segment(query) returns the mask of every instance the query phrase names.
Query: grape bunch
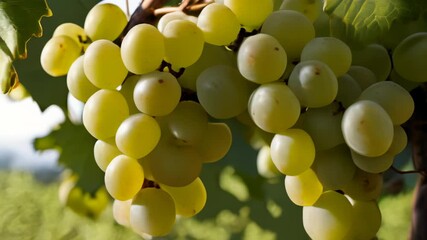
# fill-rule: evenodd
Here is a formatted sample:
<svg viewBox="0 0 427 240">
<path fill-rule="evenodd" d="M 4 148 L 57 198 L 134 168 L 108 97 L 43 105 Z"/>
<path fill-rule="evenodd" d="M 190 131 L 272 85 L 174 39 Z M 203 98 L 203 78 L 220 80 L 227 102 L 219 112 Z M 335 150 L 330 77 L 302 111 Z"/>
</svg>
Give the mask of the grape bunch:
<svg viewBox="0 0 427 240">
<path fill-rule="evenodd" d="M 113 214 L 117 222 L 132 229 L 141 236 L 164 236 L 171 231 L 177 216 L 190 217 L 202 211 L 208 194 L 199 175 L 204 164 L 218 161 L 226 155 L 232 143 L 230 128 L 221 120 L 236 119 L 251 131 L 253 146 L 259 150 L 257 161 L 259 173 L 266 177 L 284 176 L 284 188 L 292 202 L 303 208 L 303 226 L 311 239 L 374 239 L 381 224 L 381 215 L 377 202 L 383 185 L 383 173 L 391 167 L 394 159 L 407 145 L 407 136 L 402 126 L 411 116 L 414 110 L 414 101 L 405 86 L 425 81 L 422 74 L 427 33 L 415 33 L 402 40 L 393 50 L 392 59 L 384 46 L 376 43 L 363 46 L 353 46 L 328 34 L 327 16 L 322 10 L 322 1 L 286 0 L 276 9 L 272 0 L 224 0 L 207 4 L 196 16 L 179 11 L 173 11 L 161 16 L 155 24 L 139 23 L 120 37 L 128 22 L 127 17 L 119 7 L 108 3 L 95 5 L 88 14 L 83 27 L 70 23 L 60 24 L 42 51 L 41 62 L 43 69 L 52 76 L 67 76 L 67 84 L 70 94 L 85 104 L 83 111 L 83 123 L 88 132 L 97 139 L 94 149 L 95 162 L 105 173 L 105 185 L 108 192 L 114 199 Z"/>
</svg>

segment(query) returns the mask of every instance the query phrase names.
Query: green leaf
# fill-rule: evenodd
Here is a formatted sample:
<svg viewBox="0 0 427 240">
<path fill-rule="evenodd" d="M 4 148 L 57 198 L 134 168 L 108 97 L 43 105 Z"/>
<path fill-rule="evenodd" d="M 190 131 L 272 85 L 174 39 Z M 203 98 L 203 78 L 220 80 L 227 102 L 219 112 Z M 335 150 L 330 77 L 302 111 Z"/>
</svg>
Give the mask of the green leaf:
<svg viewBox="0 0 427 240">
<path fill-rule="evenodd" d="M 38 150 L 58 149 L 60 152 L 59 163 L 70 169 L 80 177 L 76 185 L 80 186 L 84 190 L 88 192 L 94 193 L 99 187 L 103 185 L 103 173 L 96 164 L 93 154 L 93 149 L 96 139 L 91 136 L 84 127 L 83 125 L 75 125 L 68 120 L 66 120 L 60 127 L 60 128 L 53 131 L 45 137 L 38 138 L 34 140 L 34 147 Z"/>
<path fill-rule="evenodd" d="M 0 50 L 0 87 L 3 94 L 8 93 L 13 86 L 13 78 L 15 72 L 12 63 L 12 59 L 7 54 Z"/>
</svg>

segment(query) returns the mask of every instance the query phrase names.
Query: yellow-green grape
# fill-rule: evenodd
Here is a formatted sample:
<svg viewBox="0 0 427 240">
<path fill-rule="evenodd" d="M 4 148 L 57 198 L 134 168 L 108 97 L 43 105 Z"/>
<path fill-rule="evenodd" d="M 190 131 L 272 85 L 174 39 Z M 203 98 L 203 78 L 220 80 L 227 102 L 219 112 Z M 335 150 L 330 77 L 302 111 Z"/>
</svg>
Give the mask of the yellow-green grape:
<svg viewBox="0 0 427 240">
<path fill-rule="evenodd" d="M 147 114 L 139 113 L 130 116 L 122 122 L 117 130 L 115 138 L 116 144 L 119 150 L 125 154 L 136 159 L 142 158 L 150 153 L 155 148 L 158 143 L 160 139 L 161 133 L 160 127 L 155 119 Z"/>
<path fill-rule="evenodd" d="M 174 20 L 189 20 L 189 15 L 188 15 L 181 11 L 175 11 L 167 13 L 160 18 L 157 24 L 157 29 L 161 32 L 163 33 L 163 31 L 168 23 Z"/>
<path fill-rule="evenodd" d="M 392 68 L 392 64 L 387 49 L 383 46 L 379 44 L 371 44 L 359 49 L 353 48 L 352 51 L 352 64 L 355 65 L 363 66 L 371 70 L 375 74 L 377 81 L 383 81 L 387 79 L 389 75 Z"/>
<path fill-rule="evenodd" d="M 346 73 L 349 69 L 352 63 L 352 53 L 348 45 L 339 39 L 332 37 L 317 37 L 312 40 L 306 44 L 301 53 L 301 61 L 312 60 L 317 60 L 323 62 L 328 65 L 337 77 L 341 76 Z"/>
<path fill-rule="evenodd" d="M 334 191 L 327 191 L 321 195 L 317 202 L 312 206 L 307 206 L 303 207 L 303 226 L 310 238 L 314 240 L 321 240 L 344 239 L 343 237 L 347 234 L 354 223 L 354 211 L 352 206 L 348 199 L 343 195 Z"/>
<path fill-rule="evenodd" d="M 237 60 L 239 72 L 247 79 L 251 81 L 259 84 L 271 82 L 278 80 L 284 73 L 287 65 L 287 55 L 281 44 L 272 36 L 262 33 L 261 33 L 245 38 L 238 51 Z"/>
<path fill-rule="evenodd" d="M 414 101 L 409 92 L 399 85 L 391 81 L 383 81 L 374 84 L 369 87 L 362 92 L 359 99 L 364 100 L 370 100 L 375 102 L 379 104 L 389 115 L 394 125 L 400 125 L 406 122 L 412 115 L 414 111 L 415 105 Z"/>
<path fill-rule="evenodd" d="M 362 91 L 367 88 L 371 85 L 377 82 L 377 78 L 375 74 L 368 68 L 363 66 L 353 65 L 352 65 L 348 71 L 347 74 L 351 76 L 359 85 Z"/>
<path fill-rule="evenodd" d="M 94 146 L 94 157 L 97 164 L 100 169 L 105 172 L 107 167 L 112 160 L 117 156 L 122 154 L 122 153 L 117 147 L 114 138 L 109 138 L 111 139 L 101 140 L 97 140 Z"/>
<path fill-rule="evenodd" d="M 316 152 L 315 160 L 312 167 L 323 186 L 325 190 L 338 190 L 351 181 L 356 171 L 356 166 L 353 162 L 351 156 L 350 149 L 344 144 L 342 144 L 330 149 Z"/>
<path fill-rule="evenodd" d="M 314 22 L 319 16 L 323 11 L 322 10 L 323 1 L 321 0 L 283 0 L 280 7 L 281 10 L 292 10 L 297 11 L 305 15 L 312 22 Z"/>
<path fill-rule="evenodd" d="M 182 216 L 187 217 L 191 217 L 195 215 L 201 211 L 204 207 L 206 203 L 207 197 L 207 193 L 204 184 L 200 178 L 196 178 L 194 181 L 187 185 L 182 187 L 173 187 L 162 184 L 160 184 L 161 189 L 165 191 L 170 194 L 174 201 L 175 202 L 176 214 Z"/>
<path fill-rule="evenodd" d="M 130 228 L 130 211 L 132 200 L 133 199 L 122 201 L 115 199 L 113 202 L 112 211 L 113 217 L 116 222 L 121 225 Z"/>
<path fill-rule="evenodd" d="M 205 137 L 205 133 L 208 127 L 208 117 L 202 106 L 198 103 L 193 101 L 181 101 L 177 106 L 172 113 L 168 115 L 168 129 L 177 140 L 177 143 L 185 145 L 195 145 L 199 143 Z"/>
<path fill-rule="evenodd" d="M 198 100 L 208 114 L 217 119 L 226 119 L 234 117 L 238 115 L 247 109 L 247 105 L 250 95 L 250 90 L 246 80 L 242 77 L 236 69 L 228 65 L 216 65 L 204 70 L 199 76 L 196 83 Z"/>
<path fill-rule="evenodd" d="M 253 29 L 257 29 L 264 22 L 267 17 L 273 10 L 273 0 L 224 0 L 224 4 L 232 10 L 237 17 L 241 25 L 242 25 L 246 28 Z"/>
<path fill-rule="evenodd" d="M 117 91 L 113 90 L 101 89 L 91 96 L 86 103 L 83 110 L 83 123 L 85 127 L 91 135 L 98 139 L 105 140 L 115 135 L 118 128 L 121 123 L 129 116 L 129 112 L 127 103 L 125 99 L 122 94 Z"/>
<path fill-rule="evenodd" d="M 331 23 L 329 15 L 322 10 L 319 15 L 317 19 L 313 22 L 313 25 L 315 28 L 316 37 L 327 37 L 331 36 Z"/>
<path fill-rule="evenodd" d="M 163 138 L 152 152 L 148 155 L 147 155 L 145 160 L 148 160 L 148 165 L 155 181 L 167 185 L 177 187 L 181 187 L 189 184 L 199 176 L 202 166 L 202 160 L 200 155 L 195 148 L 188 146 L 179 146 L 175 144 L 169 139 L 163 136 Z"/>
<path fill-rule="evenodd" d="M 92 84 L 99 88 L 108 89 L 115 89 L 122 84 L 128 73 L 127 69 L 123 63 L 120 53 L 120 47 L 116 45 L 112 42 L 108 40 L 97 40 L 90 45 L 87 49 L 85 53 L 84 62 L 84 71 L 87 77 Z"/>
<path fill-rule="evenodd" d="M 265 145 L 259 149 L 257 156 L 257 171 L 259 175 L 265 178 L 272 178 L 276 177 L 280 175 L 280 173 L 274 164 L 271 158 L 270 150 L 270 146 L 269 145 Z"/>
<path fill-rule="evenodd" d="M 394 160 L 394 155 L 388 152 L 382 155 L 375 157 L 367 157 L 359 154 L 353 151 L 351 151 L 351 155 L 354 163 L 360 169 L 369 173 L 380 173 L 384 172 L 389 169 L 392 165 Z"/>
<path fill-rule="evenodd" d="M 357 240 L 368 239 L 375 239 L 377 233 L 382 223 L 382 217 L 380 209 L 377 202 L 373 200 L 369 201 L 365 201 L 355 200 L 349 197 L 348 197 L 350 202 L 353 206 L 354 220 L 349 232 L 347 234 L 343 239 L 353 239 Z"/>
<path fill-rule="evenodd" d="M 299 60 L 301 52 L 305 45 L 315 37 L 315 32 L 314 27 L 311 21 L 305 16 L 301 13 L 296 11 L 290 10 L 280 10 L 276 11 L 269 15 L 263 24 L 261 30 L 262 33 L 268 34 L 276 38 L 283 47 L 288 57 L 289 61 Z"/>
<path fill-rule="evenodd" d="M 141 76 L 138 82 L 136 83 L 133 96 L 136 107 L 142 112 L 152 116 L 163 116 L 168 114 L 172 112 L 179 102 L 181 95 L 181 88 L 176 78 L 172 74 L 168 72 L 163 72 L 155 71 Z"/>
<path fill-rule="evenodd" d="M 173 69 L 178 70 L 178 69 L 187 67 L 195 63 L 200 57 L 202 53 L 204 45 L 204 36 L 202 31 L 198 28 L 196 24 L 188 20 L 171 20 L 165 27 L 162 33 L 164 37 L 165 43 L 165 55 L 164 60 L 172 65 Z"/>
<path fill-rule="evenodd" d="M 141 75 L 132 75 L 128 77 L 127 77 L 121 86 L 120 90 L 119 91 L 125 98 L 127 102 L 129 108 L 129 112 L 131 115 L 136 113 L 140 113 L 140 112 L 136 106 L 135 103 L 133 95 L 134 95 L 134 89 L 137 83 L 141 77 Z"/>
<path fill-rule="evenodd" d="M 140 190 L 143 184 L 144 180 L 144 174 L 143 169 L 136 159 L 130 157 L 125 155 L 119 155 L 112 160 L 108 166 L 105 172 L 104 179 L 107 190 L 111 196 L 115 199 L 123 201 L 133 198 Z"/>
<path fill-rule="evenodd" d="M 144 24 L 139 24 L 130 29 L 122 41 L 121 48 L 121 55 L 124 64 L 129 71 L 136 74 L 143 74 L 151 72 L 159 68 L 162 62 L 165 53 L 164 38 L 157 28 L 149 24 L 143 23 Z"/>
<path fill-rule="evenodd" d="M 205 7 L 200 13 L 198 17 L 197 26 L 203 31 L 206 42 L 218 46 L 227 45 L 231 43 L 236 40 L 239 33 L 241 27 L 239 22 L 235 14 L 226 6 L 222 4 L 216 3 L 212 3 Z"/>
<path fill-rule="evenodd" d="M 400 76 L 395 70 L 396 69 L 392 69 L 392 70 L 389 77 L 390 80 L 398 84 L 404 88 L 408 91 L 411 91 L 418 87 L 421 83 L 411 81 Z"/>
<path fill-rule="evenodd" d="M 341 126 L 345 141 L 350 148 L 359 154 L 370 157 L 374 157 L 382 155 L 388 150 L 391 145 L 393 138 L 393 124 L 391 118 L 383 108 L 378 104 L 369 100 L 360 100 L 350 106 L 344 113 Z"/>
<path fill-rule="evenodd" d="M 149 165 L 149 161 L 144 158 L 140 158 L 142 159 L 138 159 L 139 162 L 143 168 L 144 172 L 144 176 L 146 180 L 155 181 L 154 177 L 152 175 L 151 170 Z"/>
<path fill-rule="evenodd" d="M 251 95 L 248 105 L 248 110 L 255 124 L 265 131 L 273 133 L 279 133 L 293 126 L 297 121 L 300 115 L 301 106 L 297 98 L 289 87 L 283 83 L 280 82 L 276 83 L 261 84 Z"/>
<path fill-rule="evenodd" d="M 82 27 L 74 23 L 62 23 L 56 27 L 53 33 L 53 36 L 65 35 L 70 37 L 75 41 L 76 41 L 83 51 L 87 48 L 90 43 L 90 41 L 86 33 Z"/>
<path fill-rule="evenodd" d="M 172 198 L 168 193 L 161 189 L 155 188 L 144 188 L 134 197 L 130 210 L 130 223 L 133 230 L 140 235 L 148 234 L 155 237 L 167 235 L 172 229 L 174 225 L 176 212 L 175 208 L 175 204 Z"/>
<path fill-rule="evenodd" d="M 70 93 L 77 99 L 82 102 L 86 102 L 95 92 L 99 90 L 99 88 L 95 87 L 88 79 L 85 74 L 83 65 L 84 63 L 84 54 L 76 59 L 70 67 L 67 76 L 67 87 Z"/>
<path fill-rule="evenodd" d="M 336 101 L 340 102 L 344 108 L 347 108 L 352 104 L 357 101 L 359 97 L 362 92 L 362 90 L 359 84 L 353 77 L 348 74 L 341 75 L 343 76 L 338 77 L 338 91 L 335 100 Z"/>
<path fill-rule="evenodd" d="M 228 152 L 231 146 L 232 142 L 232 136 L 231 131 L 227 124 L 223 123 L 208 123 L 207 129 L 204 134 L 204 138 L 195 146 L 200 156 L 203 163 L 212 163 L 221 160 Z"/>
<path fill-rule="evenodd" d="M 93 41 L 101 39 L 104 39 L 112 41 L 119 37 L 126 25 L 128 21 L 126 16 L 119 6 L 109 3 L 95 5 L 86 16 L 84 24 L 84 29 L 87 34 L 91 39 Z"/>
<path fill-rule="evenodd" d="M 288 81 L 288 86 L 295 94 L 302 106 L 311 107 L 323 107 L 333 102 L 338 92 L 338 80 L 329 66 L 322 62 L 317 60 L 307 60 L 301 62 L 296 65 L 291 74 Z"/>
<path fill-rule="evenodd" d="M 61 35 L 50 38 L 45 45 L 42 50 L 40 57 L 41 66 L 45 72 L 54 77 L 62 76 L 67 74 L 69 69 L 72 64 L 81 54 L 81 49 L 77 43 L 71 38 L 67 36 Z"/>
<path fill-rule="evenodd" d="M 314 161 L 315 157 L 315 149 L 314 144 L 309 134 L 307 134 L 304 130 L 298 129 L 287 129 L 275 135 L 271 143 L 270 150 L 272 159 L 275 165 L 280 172 L 286 175 L 292 175 L 290 176 L 298 175 L 307 170 L 311 166 Z"/>
<path fill-rule="evenodd" d="M 196 82 L 198 77 L 204 70 L 216 65 L 226 65 L 235 66 L 237 60 L 233 51 L 229 51 L 225 48 L 221 46 L 216 46 L 206 43 L 205 44 L 202 54 L 197 62 L 185 69 L 184 73 L 177 79 L 182 87 L 191 90 L 195 92 L 197 91 Z"/>
<path fill-rule="evenodd" d="M 406 147 L 408 142 L 408 138 L 406 133 L 402 126 L 394 126 L 394 131 L 393 140 L 391 145 L 387 152 L 393 155 L 396 155 L 403 151 Z"/>
<path fill-rule="evenodd" d="M 308 168 L 307 170 L 297 175 L 293 176 L 286 176 L 284 181 L 286 192 L 289 197 L 293 203 L 299 206 L 312 206 L 319 198 L 323 192 L 323 187 L 316 174 L 312 169 Z"/>
<path fill-rule="evenodd" d="M 383 177 L 381 173 L 369 173 L 357 168 L 352 180 L 348 183 L 343 186 L 342 189 L 344 193 L 348 195 L 352 198 L 358 200 L 368 201 L 373 200 L 377 200 L 380 196 L 382 191 L 383 181 Z"/>
<path fill-rule="evenodd" d="M 343 113 L 339 104 L 334 102 L 324 107 L 318 108 L 310 108 L 305 112 L 301 114 L 296 126 L 306 131 L 311 137 L 315 145 L 317 151 L 328 149 L 332 148 L 340 144 L 345 142 L 342 133 L 341 128 L 341 124 Z"/>
</svg>

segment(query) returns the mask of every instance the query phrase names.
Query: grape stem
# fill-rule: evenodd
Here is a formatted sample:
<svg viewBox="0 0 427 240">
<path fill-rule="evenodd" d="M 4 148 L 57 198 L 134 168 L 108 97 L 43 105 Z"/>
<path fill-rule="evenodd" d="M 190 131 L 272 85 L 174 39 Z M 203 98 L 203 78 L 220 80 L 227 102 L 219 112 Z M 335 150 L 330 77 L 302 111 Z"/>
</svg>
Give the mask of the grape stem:
<svg viewBox="0 0 427 240">
<path fill-rule="evenodd" d="M 402 174 L 415 174 L 413 173 L 424 175 L 425 177 L 426 173 L 424 171 L 418 170 L 408 170 L 406 171 L 395 168 L 397 167 L 392 166 L 389 168 L 397 173 Z"/>
</svg>

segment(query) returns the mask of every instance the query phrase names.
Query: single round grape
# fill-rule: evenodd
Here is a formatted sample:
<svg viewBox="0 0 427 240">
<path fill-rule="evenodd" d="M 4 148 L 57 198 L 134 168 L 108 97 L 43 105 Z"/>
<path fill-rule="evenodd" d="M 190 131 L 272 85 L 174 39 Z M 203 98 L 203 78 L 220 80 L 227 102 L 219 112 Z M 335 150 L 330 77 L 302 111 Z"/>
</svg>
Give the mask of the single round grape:
<svg viewBox="0 0 427 240">
<path fill-rule="evenodd" d="M 359 154 L 353 151 L 351 151 L 351 155 L 354 163 L 357 167 L 364 171 L 371 173 L 380 173 L 384 172 L 389 169 L 392 165 L 394 160 L 394 155 L 388 152 L 382 155 L 375 157 L 367 157 Z"/>
<path fill-rule="evenodd" d="M 161 32 L 163 33 L 164 30 L 166 25 L 170 22 L 174 20 L 188 20 L 189 15 L 186 14 L 182 11 L 175 11 L 167 13 L 160 18 L 157 24 L 157 29 Z"/>
<path fill-rule="evenodd" d="M 210 163 L 215 162 L 223 158 L 228 152 L 231 147 L 232 143 L 232 134 L 230 129 L 227 124 L 223 123 L 208 123 L 206 131 L 205 131 L 203 139 L 195 146 L 198 152 L 203 163 Z"/>
<path fill-rule="evenodd" d="M 77 99 L 85 103 L 95 92 L 99 90 L 99 88 L 95 87 L 89 80 L 86 76 L 84 72 L 84 54 L 76 59 L 70 67 L 67 76 L 67 87 L 70 93 Z"/>
<path fill-rule="evenodd" d="M 100 169 L 105 172 L 110 162 L 117 156 L 122 154 L 122 153 L 117 147 L 114 138 L 111 138 L 104 141 L 105 140 L 97 140 L 94 146 L 94 157 L 97 164 Z"/>
<path fill-rule="evenodd" d="M 399 126 L 394 126 L 394 131 L 393 140 L 391 145 L 387 152 L 393 155 L 396 155 L 403 151 L 406 147 L 408 143 L 408 137 L 403 127 Z"/>
<path fill-rule="evenodd" d="M 85 127 L 91 135 L 98 139 L 105 140 L 111 137 L 115 136 L 117 130 L 120 124 L 129 116 L 129 112 L 127 103 L 124 97 L 117 91 L 113 90 L 101 89 L 91 96 L 86 103 L 84 107 L 83 114 L 83 123 Z"/>
<path fill-rule="evenodd" d="M 305 15 L 312 22 L 313 22 L 319 17 L 322 12 L 323 14 L 322 8 L 323 2 L 320 0 L 283 0 L 280 6 L 281 11 L 282 10 L 292 10 L 297 11 Z"/>
<path fill-rule="evenodd" d="M 345 74 L 340 77 L 338 77 L 338 91 L 335 100 L 336 101 L 340 102 L 344 108 L 348 108 L 349 106 L 357 101 L 359 97 L 362 92 L 362 90 L 358 82 L 352 77 L 348 74 Z"/>
<path fill-rule="evenodd" d="M 65 35 L 71 37 L 81 48 L 84 51 L 90 43 L 89 39 L 86 33 L 82 27 L 74 23 L 63 23 L 59 25 L 55 28 L 55 29 L 52 36 L 56 36 Z"/>
<path fill-rule="evenodd" d="M 353 199 L 365 201 L 376 200 L 380 197 L 382 191 L 383 183 L 383 177 L 382 173 L 369 173 L 358 168 L 356 168 L 356 171 L 351 181 L 343 186 L 342 191 Z"/>
<path fill-rule="evenodd" d="M 286 175 L 292 175 L 290 176 L 298 175 L 307 170 L 311 166 L 314 161 L 315 157 L 315 149 L 314 144 L 310 136 L 304 130 L 298 129 L 287 129 L 275 135 L 271 143 L 270 150 L 272 159 L 275 165 L 280 172 Z"/>
<path fill-rule="evenodd" d="M 119 91 L 125 98 L 127 102 L 129 108 L 129 112 L 132 116 L 132 114 L 140 113 L 140 112 L 136 106 L 135 103 L 133 95 L 134 95 L 134 89 L 137 83 L 141 77 L 141 75 L 132 75 L 127 77 L 121 86 L 120 90 Z"/>
<path fill-rule="evenodd" d="M 101 39 L 104 39 L 112 41 L 116 39 L 120 35 L 127 24 L 128 21 L 126 16 L 119 6 L 109 3 L 102 4 L 98 4 L 91 8 L 91 10 L 87 13 L 84 24 L 84 29 L 87 34 L 91 39 L 93 41 Z"/>
<path fill-rule="evenodd" d="M 278 80 L 284 73 L 287 65 L 287 55 L 281 44 L 272 36 L 262 33 L 261 33 L 245 38 L 238 51 L 237 60 L 239 72 L 247 79 L 253 82 L 261 84 Z"/>
<path fill-rule="evenodd" d="M 323 187 L 315 173 L 312 169 L 308 168 L 307 170 L 297 175 L 293 176 L 286 176 L 284 181 L 286 192 L 293 203 L 299 206 L 312 206 L 319 198 L 323 192 Z"/>
<path fill-rule="evenodd" d="M 132 200 L 133 199 L 122 201 L 115 199 L 113 202 L 112 211 L 114 220 L 119 224 L 123 226 L 131 228 L 130 227 L 130 211 Z"/>
<path fill-rule="evenodd" d="M 379 44 L 369 44 L 360 49 L 352 48 L 352 64 L 354 65 L 363 66 L 371 70 L 375 75 L 378 82 L 386 80 L 388 77 L 392 68 L 391 60 L 388 52 L 386 48 Z"/>
<path fill-rule="evenodd" d="M 157 28 L 149 24 L 143 23 L 144 24 L 139 24 L 130 29 L 122 41 L 121 48 L 121 55 L 124 64 L 129 71 L 136 74 L 145 74 L 153 71 L 159 68 L 162 62 L 165 53 L 164 38 Z"/>
<path fill-rule="evenodd" d="M 276 177 L 280 175 L 280 173 L 274 164 L 274 163 L 271 158 L 270 150 L 270 146 L 269 145 L 265 145 L 258 150 L 257 159 L 257 171 L 259 175 L 265 178 L 272 178 Z"/>
<path fill-rule="evenodd" d="M 241 25 L 250 29 L 257 29 L 264 22 L 267 17 L 273 10 L 273 0 L 224 0 L 224 4 L 232 10 L 237 17 Z"/>
<path fill-rule="evenodd" d="M 377 82 L 377 78 L 375 74 L 368 68 L 363 66 L 353 65 L 352 65 L 348 71 L 347 74 L 351 76 L 359 85 L 362 91 L 367 88 L 371 85 Z"/>
<path fill-rule="evenodd" d="M 106 169 L 104 179 L 107 190 L 111 196 L 115 199 L 123 201 L 133 198 L 140 190 L 143 184 L 144 180 L 144 174 L 143 170 L 141 166 L 136 159 L 129 157 L 125 155 L 119 155 L 112 160 Z"/>
<path fill-rule="evenodd" d="M 64 35 L 61 35 L 50 38 L 43 48 L 40 57 L 41 66 L 45 72 L 54 77 L 62 76 L 67 74 L 72 64 L 81 54 L 81 49 L 77 43 L 71 38 Z"/>
<path fill-rule="evenodd" d="M 347 235 L 342 239 L 374 239 L 382 223 L 382 217 L 380 209 L 377 202 L 373 200 L 369 201 L 365 201 L 355 200 L 348 197 L 350 202 L 353 206 L 354 218 L 353 223 Z"/>
</svg>

